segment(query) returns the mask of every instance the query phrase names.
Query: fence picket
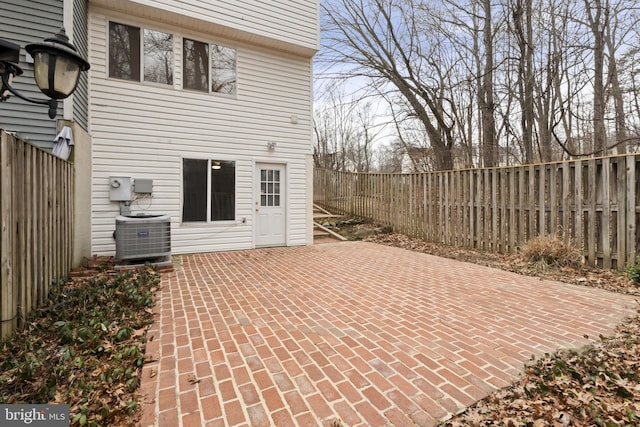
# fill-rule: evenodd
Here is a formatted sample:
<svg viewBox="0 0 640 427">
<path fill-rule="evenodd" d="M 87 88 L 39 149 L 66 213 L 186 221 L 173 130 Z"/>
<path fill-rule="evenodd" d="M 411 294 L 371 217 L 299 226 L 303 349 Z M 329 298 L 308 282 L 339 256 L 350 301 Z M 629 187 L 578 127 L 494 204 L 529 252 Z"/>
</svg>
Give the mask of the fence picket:
<svg viewBox="0 0 640 427">
<path fill-rule="evenodd" d="M 0 241 L 0 330 L 3 337 L 9 334 L 17 325 L 14 313 L 16 302 L 14 301 L 13 286 L 14 277 L 13 264 L 13 255 L 12 251 L 13 245 L 13 212 L 11 206 L 11 190 L 13 186 L 13 174 L 11 158 L 10 159 L 11 148 L 8 135 L 3 132 L 0 135 Z"/>
<path fill-rule="evenodd" d="M 610 177 L 610 173 L 611 163 L 609 158 L 602 158 L 602 180 L 599 186 L 601 189 L 601 198 L 600 203 L 602 211 L 601 216 L 601 223 L 600 232 L 602 248 L 603 264 L 603 268 L 607 269 L 611 269 L 611 258 L 610 231 L 611 223 L 610 200 L 610 188 L 611 184 Z"/>
<path fill-rule="evenodd" d="M 624 268 L 626 265 L 634 263 L 636 258 L 637 245 L 636 247 L 637 237 L 636 230 L 637 224 L 636 220 L 637 216 L 637 212 L 636 205 L 637 201 L 636 190 L 637 192 L 636 174 L 637 156 L 630 155 L 626 157 L 626 206 L 626 227 L 625 231 L 626 253 L 626 257 L 619 254 L 620 259 L 623 260 L 626 258 L 626 262 L 621 262 L 619 268 Z"/>
<path fill-rule="evenodd" d="M 625 178 L 626 164 L 627 157 L 620 157 L 616 159 L 616 177 L 614 182 L 616 185 L 616 204 L 615 208 L 616 220 L 616 229 L 615 268 L 620 268 L 626 264 L 626 261 L 622 255 L 624 252 L 626 244 L 626 235 L 625 231 L 626 227 L 626 218 L 624 208 L 626 201 L 626 185 L 627 183 Z"/>
<path fill-rule="evenodd" d="M 526 229 L 526 214 L 525 210 L 526 192 L 525 180 L 526 176 L 526 170 L 523 168 L 518 168 L 518 217 L 517 234 L 518 232 L 517 240 L 518 248 L 527 240 Z"/>
<path fill-rule="evenodd" d="M 556 164 L 554 164 L 549 167 L 549 202 L 545 211 L 549 209 L 548 218 L 549 225 L 548 232 L 549 234 L 561 237 L 559 232 L 557 223 L 558 211 L 561 209 L 558 204 L 557 195 L 557 176 L 558 170 Z"/>
<path fill-rule="evenodd" d="M 562 236 L 565 243 L 570 243 L 570 207 L 571 203 L 570 182 L 571 184 L 570 168 L 568 163 L 562 163 L 560 164 L 562 176 L 562 211 L 560 233 Z"/>
<path fill-rule="evenodd" d="M 516 220 L 516 183 L 516 168 L 509 168 L 509 186 L 508 190 L 509 200 L 509 214 L 507 234 L 508 234 L 508 248 L 507 252 L 511 253 L 515 252 L 516 241 L 517 237 Z"/>
<path fill-rule="evenodd" d="M 484 229 L 482 221 L 482 205 L 483 201 L 482 186 L 482 170 L 472 172 L 474 175 L 476 180 L 475 207 L 475 213 L 474 217 L 476 233 L 475 240 L 474 248 L 479 249 L 483 249 L 482 244 L 482 238 Z"/>
</svg>

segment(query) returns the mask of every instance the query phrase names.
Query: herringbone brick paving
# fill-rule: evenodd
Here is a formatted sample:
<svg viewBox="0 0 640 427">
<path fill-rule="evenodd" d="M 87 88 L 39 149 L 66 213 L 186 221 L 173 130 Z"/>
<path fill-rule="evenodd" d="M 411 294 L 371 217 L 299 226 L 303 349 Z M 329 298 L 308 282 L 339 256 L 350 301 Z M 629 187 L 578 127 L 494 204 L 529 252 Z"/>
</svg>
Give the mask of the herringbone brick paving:
<svg viewBox="0 0 640 427">
<path fill-rule="evenodd" d="M 561 348 L 579 347 L 603 334 L 609 334 L 617 323 L 635 311 L 633 298 L 592 288 L 567 285 L 371 243 L 351 242 L 301 247 L 190 255 L 177 258 L 176 272 L 164 275 L 156 306 L 158 317 L 151 329 L 147 352 L 155 361 L 144 366 L 141 389 L 148 397 L 143 405 L 142 426 L 321 426 L 339 420 L 344 426 L 434 426 L 438 420 L 475 402 L 494 390 L 514 382 L 529 358 Z"/>
</svg>

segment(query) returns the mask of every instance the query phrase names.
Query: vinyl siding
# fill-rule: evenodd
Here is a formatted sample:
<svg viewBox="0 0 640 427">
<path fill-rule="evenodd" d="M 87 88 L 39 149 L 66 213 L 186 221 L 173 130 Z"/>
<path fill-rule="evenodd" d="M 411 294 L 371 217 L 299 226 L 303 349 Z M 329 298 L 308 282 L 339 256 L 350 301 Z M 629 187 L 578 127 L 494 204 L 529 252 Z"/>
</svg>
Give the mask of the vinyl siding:
<svg viewBox="0 0 640 427">
<path fill-rule="evenodd" d="M 92 208 L 92 252 L 102 254 L 114 254 L 115 243 L 112 237 L 119 208 L 119 203 L 109 201 L 108 176 L 121 176 L 154 179 L 153 198 L 132 203 L 133 213 L 169 214 L 172 218 L 172 252 L 176 254 L 253 248 L 254 180 L 255 162 L 286 163 L 288 245 L 307 245 L 307 197 L 306 178 L 308 173 L 306 159 L 311 152 L 311 61 L 309 57 L 289 54 L 233 40 L 225 40 L 212 33 L 203 33 L 118 14 L 112 11 L 90 7 L 90 54 L 92 67 L 90 71 L 90 111 L 93 147 Z M 108 78 L 107 50 L 108 20 L 170 32 L 174 35 L 174 86 L 124 81 Z M 236 161 L 236 220 L 209 224 L 181 224 L 182 158 L 195 158 Z M 220 43 L 237 49 L 237 96 L 198 93 L 181 90 L 182 37 Z M 275 151 L 269 152 L 266 144 L 272 141 L 278 143 Z M 297 115 L 298 123 L 292 124 L 291 115 Z"/>
<path fill-rule="evenodd" d="M 255 0 L 251 1 L 225 0 L 212 0 L 205 2 L 194 0 L 138 0 L 137 3 L 156 6 L 163 9 L 193 17 L 199 17 L 216 24 L 229 26 L 244 31 L 254 33 L 260 36 L 284 40 L 297 44 L 316 48 L 318 0 Z"/>
<path fill-rule="evenodd" d="M 20 65 L 23 70 L 24 74 L 14 79 L 12 86 L 28 97 L 39 99 L 47 99 L 36 86 L 33 77 L 33 65 L 25 62 L 25 54 L 24 45 L 40 41 L 58 32 L 62 26 L 63 18 L 63 0 L 17 0 L 7 1 L 1 0 L 0 7 L 3 17 L 3 25 L 0 25 L 0 38 L 17 43 L 21 46 Z M 50 148 L 56 132 L 56 121 L 48 118 L 48 108 L 44 105 L 29 103 L 13 96 L 1 105 L 0 126 L 9 131 L 15 132 L 40 147 Z M 59 103 L 59 115 L 62 110 L 62 103 Z"/>
<path fill-rule="evenodd" d="M 296 46 L 303 48 L 312 53 L 319 48 L 319 0 L 210 0 L 206 1 L 196 0 L 92 0 L 93 4 L 120 11 L 133 16 L 154 16 L 154 20 L 158 22 L 162 21 L 186 28 L 191 28 L 198 31 L 214 31 L 219 35 L 261 45 L 290 50 Z M 281 47 L 278 42 L 289 44 L 288 48 Z"/>
<path fill-rule="evenodd" d="M 73 43 L 82 57 L 88 58 L 88 7 L 87 0 L 73 0 Z M 88 73 L 81 73 L 76 90 L 73 95 L 73 118 L 84 130 L 88 131 L 89 127 L 88 108 Z"/>
</svg>

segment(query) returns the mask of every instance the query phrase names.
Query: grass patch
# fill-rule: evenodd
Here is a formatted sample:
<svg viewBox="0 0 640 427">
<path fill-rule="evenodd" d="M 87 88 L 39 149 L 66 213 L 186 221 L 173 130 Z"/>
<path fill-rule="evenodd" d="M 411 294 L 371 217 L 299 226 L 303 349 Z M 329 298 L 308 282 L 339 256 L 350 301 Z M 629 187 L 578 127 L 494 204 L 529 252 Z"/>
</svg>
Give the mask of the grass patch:
<svg viewBox="0 0 640 427">
<path fill-rule="evenodd" d="M 103 272 L 91 278 L 79 279 L 52 286 L 48 306 L 34 311 L 27 320 L 23 328 L 0 344 L 0 404 L 15 404 L 60 403 L 70 405 L 71 425 L 98 426 L 120 424 L 135 418 L 138 398 L 137 394 L 144 357 L 145 331 L 153 321 L 153 297 L 161 276 L 150 268 L 119 273 Z"/>
</svg>

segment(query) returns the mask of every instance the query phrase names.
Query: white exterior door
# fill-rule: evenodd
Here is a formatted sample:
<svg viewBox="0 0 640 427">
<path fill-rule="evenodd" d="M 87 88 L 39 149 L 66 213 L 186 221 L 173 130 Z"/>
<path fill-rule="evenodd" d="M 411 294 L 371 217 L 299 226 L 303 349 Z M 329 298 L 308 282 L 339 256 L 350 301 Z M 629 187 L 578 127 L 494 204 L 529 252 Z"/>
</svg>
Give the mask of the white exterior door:
<svg viewBox="0 0 640 427">
<path fill-rule="evenodd" d="M 268 164 L 258 163 L 256 166 L 256 188 L 255 213 L 255 247 L 281 246 L 286 245 L 286 217 L 285 166 L 280 164 Z"/>
</svg>

